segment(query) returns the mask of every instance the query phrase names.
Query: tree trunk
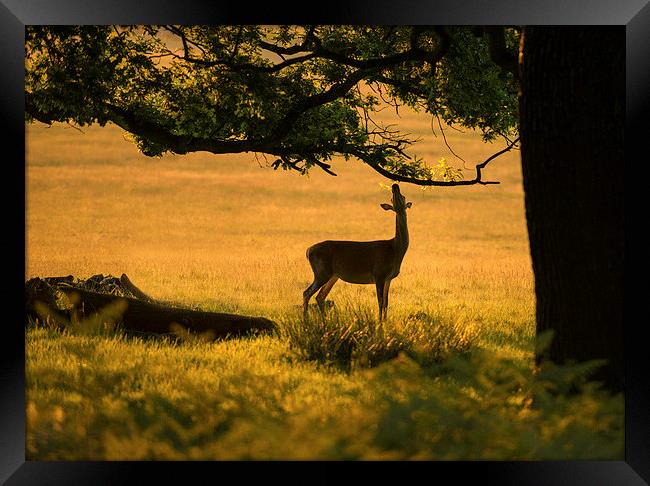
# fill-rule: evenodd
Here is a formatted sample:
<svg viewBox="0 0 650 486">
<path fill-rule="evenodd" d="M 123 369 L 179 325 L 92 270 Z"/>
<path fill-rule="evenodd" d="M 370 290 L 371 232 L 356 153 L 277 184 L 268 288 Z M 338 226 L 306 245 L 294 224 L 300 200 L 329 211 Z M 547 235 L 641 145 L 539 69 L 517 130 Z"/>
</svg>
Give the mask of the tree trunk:
<svg viewBox="0 0 650 486">
<path fill-rule="evenodd" d="M 608 362 L 593 378 L 603 382 L 613 392 L 622 391 L 624 384 L 623 323 L 624 203 L 625 43 L 625 27 L 533 27 L 525 27 L 520 60 L 521 87 L 520 100 L 520 117 L 521 151 L 526 213 L 532 262 L 535 279 L 537 335 L 548 330 L 555 331 L 547 356 L 556 363 L 602 359 Z"/>
</svg>

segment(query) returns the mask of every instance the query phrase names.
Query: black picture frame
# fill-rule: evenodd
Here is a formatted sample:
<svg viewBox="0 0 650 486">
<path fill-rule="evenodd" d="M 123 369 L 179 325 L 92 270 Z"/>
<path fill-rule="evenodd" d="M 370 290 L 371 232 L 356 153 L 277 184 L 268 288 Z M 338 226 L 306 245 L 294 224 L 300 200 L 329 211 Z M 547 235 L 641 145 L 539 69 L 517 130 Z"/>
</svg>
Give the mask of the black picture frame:
<svg viewBox="0 0 650 486">
<path fill-rule="evenodd" d="M 266 9 L 235 2 L 182 1 L 156 0 L 95 2 L 79 0 L 0 0 L 0 97 L 2 133 L 6 136 L 2 156 L 5 233 L 3 240 L 8 285 L 3 332 L 3 362 L 0 371 L 0 481 L 9 484 L 121 484 L 163 482 L 186 483 L 230 481 L 234 477 L 238 483 L 278 481 L 323 484 L 349 482 L 354 477 L 362 478 L 364 484 L 393 481 L 395 474 L 407 481 L 419 477 L 431 483 L 440 480 L 463 484 L 468 478 L 491 484 L 536 485 L 641 485 L 650 482 L 650 387 L 647 345 L 642 335 L 647 319 L 634 315 L 634 308 L 643 309 L 643 289 L 633 286 L 626 287 L 626 391 L 625 461 L 455 462 L 401 463 L 365 462 L 354 463 L 318 462 L 58 462 L 25 461 L 25 396 L 23 304 L 25 265 L 25 227 L 24 26 L 32 24 L 104 24 L 199 23 L 210 24 L 265 23 L 466 24 L 619 25 L 626 29 L 627 81 L 626 161 L 626 212 L 626 286 L 643 266 L 629 257 L 630 230 L 637 201 L 631 200 L 635 183 L 644 180 L 644 143 L 648 138 L 648 96 L 650 92 L 650 4 L 645 0 L 556 0 L 544 2 L 533 0 L 477 0 L 339 1 L 320 6 L 268 4 Z M 192 479 L 197 471 L 205 480 Z"/>
</svg>

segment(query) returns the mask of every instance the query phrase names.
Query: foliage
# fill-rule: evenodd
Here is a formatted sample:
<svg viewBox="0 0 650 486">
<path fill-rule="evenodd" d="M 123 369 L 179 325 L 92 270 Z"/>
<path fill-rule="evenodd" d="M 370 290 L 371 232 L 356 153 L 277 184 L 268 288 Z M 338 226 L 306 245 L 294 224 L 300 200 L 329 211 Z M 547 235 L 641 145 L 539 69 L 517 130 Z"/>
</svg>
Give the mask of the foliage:
<svg viewBox="0 0 650 486">
<path fill-rule="evenodd" d="M 456 41 L 450 47 L 450 54 L 442 65 L 436 89 L 442 108 L 439 113 L 443 120 L 451 125 L 458 124 L 468 128 L 479 129 L 486 141 L 493 140 L 500 134 L 509 134 L 517 124 L 518 115 L 516 109 L 516 86 L 512 73 L 503 71 L 491 59 L 488 52 L 482 44 L 483 40 L 478 38 L 469 31 L 461 29 L 456 32 Z M 512 31 L 506 31 L 506 36 L 514 37 Z"/>
<path fill-rule="evenodd" d="M 521 368 L 509 360 L 498 359 L 486 352 L 474 352 L 464 357 L 454 356 L 432 369 L 425 369 L 404 356 L 373 372 L 374 383 L 384 385 L 374 389 L 380 394 L 374 400 L 386 403 L 374 436 L 376 454 L 372 458 L 456 460 L 460 458 L 482 459 L 547 460 L 621 458 L 623 454 L 623 396 L 612 396 L 586 380 L 590 366 L 585 366 L 579 373 L 574 369 L 547 364 L 554 372 L 535 376 L 530 368 Z M 558 388 L 567 389 L 577 386 L 581 389 L 573 394 L 550 392 Z M 448 373 L 460 387 L 456 389 L 443 378 Z"/>
<path fill-rule="evenodd" d="M 408 177 L 415 181 L 432 181 L 435 173 L 421 170 L 421 161 L 405 152 L 416 140 L 374 119 L 377 112 L 387 105 L 405 105 L 427 112 L 450 124 L 480 129 L 485 140 L 512 135 L 517 129 L 517 79 L 493 60 L 492 34 L 503 40 L 507 56 L 516 56 L 518 30 L 502 28 L 497 34 L 470 27 L 396 26 L 28 26 L 26 30 L 26 117 L 28 121 L 65 122 L 81 125 L 115 123 L 130 133 L 142 153 L 154 157 L 169 151 L 180 154 L 198 151 L 217 153 L 257 152 L 274 156 L 272 167 L 308 172 L 315 165 L 331 173 L 329 161 L 336 154 L 359 159 L 386 175 Z M 442 183 L 451 184 L 457 179 L 442 179 Z"/>
</svg>

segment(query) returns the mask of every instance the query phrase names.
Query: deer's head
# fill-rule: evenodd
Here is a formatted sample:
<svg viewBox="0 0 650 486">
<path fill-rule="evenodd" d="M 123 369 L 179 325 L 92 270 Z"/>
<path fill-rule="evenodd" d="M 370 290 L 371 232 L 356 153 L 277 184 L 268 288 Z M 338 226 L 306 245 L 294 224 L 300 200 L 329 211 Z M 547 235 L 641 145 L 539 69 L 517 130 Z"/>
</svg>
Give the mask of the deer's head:
<svg viewBox="0 0 650 486">
<path fill-rule="evenodd" d="M 391 210 L 397 213 L 405 213 L 406 209 L 410 208 L 413 204 L 411 202 L 407 202 L 405 197 L 400 193 L 399 184 L 392 184 L 392 196 L 391 200 L 392 204 L 384 203 L 379 205 L 385 210 Z"/>
</svg>

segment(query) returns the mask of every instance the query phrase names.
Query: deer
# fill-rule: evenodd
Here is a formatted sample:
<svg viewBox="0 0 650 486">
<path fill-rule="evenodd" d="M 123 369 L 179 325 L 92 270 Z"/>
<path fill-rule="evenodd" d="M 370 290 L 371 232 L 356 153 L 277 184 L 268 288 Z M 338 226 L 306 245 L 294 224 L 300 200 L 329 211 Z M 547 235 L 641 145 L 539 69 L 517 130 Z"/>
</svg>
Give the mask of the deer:
<svg viewBox="0 0 650 486">
<path fill-rule="evenodd" d="M 334 285 L 340 279 L 351 284 L 375 284 L 379 311 L 379 321 L 385 320 L 387 315 L 389 289 L 392 280 L 399 275 L 402 262 L 409 245 L 406 210 L 412 206 L 400 192 L 399 184 L 393 184 L 391 204 L 383 203 L 379 205 L 383 210 L 395 212 L 396 224 L 395 237 L 388 240 L 364 241 L 345 241 L 327 240 L 314 244 L 307 249 L 306 256 L 314 273 L 314 280 L 303 293 L 303 316 L 307 319 L 308 304 L 311 297 L 318 291 L 316 299 L 321 314 L 325 314 L 325 300 Z"/>
</svg>

